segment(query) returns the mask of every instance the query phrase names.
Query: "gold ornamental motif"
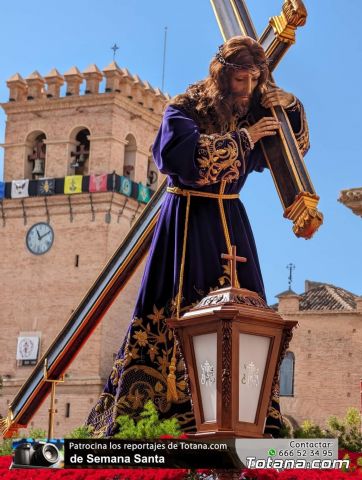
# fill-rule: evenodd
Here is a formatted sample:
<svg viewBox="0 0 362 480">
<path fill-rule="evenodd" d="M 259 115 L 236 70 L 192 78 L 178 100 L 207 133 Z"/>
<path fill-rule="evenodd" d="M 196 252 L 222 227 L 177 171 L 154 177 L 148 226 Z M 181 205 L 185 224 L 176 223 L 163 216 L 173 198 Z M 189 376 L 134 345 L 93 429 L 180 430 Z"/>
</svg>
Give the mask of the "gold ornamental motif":
<svg viewBox="0 0 362 480">
<path fill-rule="evenodd" d="M 302 192 L 297 195 L 295 201 L 285 211 L 283 216 L 293 221 L 293 230 L 296 236 L 301 238 L 310 239 L 323 222 L 323 214 L 316 209 L 319 199 L 317 195 L 306 192 Z"/>
<path fill-rule="evenodd" d="M 228 182 L 236 181 L 240 175 L 239 168 L 241 164 L 239 156 L 244 154 L 239 150 L 237 142 L 230 133 L 223 135 L 211 135 L 201 134 L 198 146 L 198 151 L 197 160 L 200 168 L 199 172 L 200 178 L 196 183 L 201 186 L 219 182 L 221 180 Z"/>
<path fill-rule="evenodd" d="M 307 11 L 305 6 L 302 0 L 285 0 L 283 5 L 282 10 L 289 24 L 296 27 L 303 26 L 306 24 L 307 15 Z"/>
<path fill-rule="evenodd" d="M 272 17 L 269 22 L 273 29 L 275 34 L 278 38 L 278 40 L 285 43 L 294 44 L 295 42 L 295 31 L 297 27 L 305 25 L 307 17 L 307 11 L 302 1 L 303 0 L 285 0 L 283 5 L 281 15 Z"/>
</svg>

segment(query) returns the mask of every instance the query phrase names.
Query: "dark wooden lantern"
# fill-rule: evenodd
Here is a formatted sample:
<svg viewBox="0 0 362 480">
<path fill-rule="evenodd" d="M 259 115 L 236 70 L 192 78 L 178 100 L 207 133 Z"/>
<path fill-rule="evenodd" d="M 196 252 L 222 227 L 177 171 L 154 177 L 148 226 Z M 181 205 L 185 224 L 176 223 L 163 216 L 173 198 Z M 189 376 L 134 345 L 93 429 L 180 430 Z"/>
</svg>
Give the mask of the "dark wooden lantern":
<svg viewBox="0 0 362 480">
<path fill-rule="evenodd" d="M 266 305 L 265 301 L 256 293 L 245 289 L 229 287 L 212 292 L 180 319 L 174 318 L 167 320 L 169 326 L 175 329 L 181 344 L 189 376 L 191 392 L 197 430 L 196 436 L 217 437 L 245 437 L 260 438 L 264 436 L 264 428 L 274 380 L 281 356 L 288 346 L 292 329 L 298 322 L 284 321 L 280 315 Z"/>
</svg>

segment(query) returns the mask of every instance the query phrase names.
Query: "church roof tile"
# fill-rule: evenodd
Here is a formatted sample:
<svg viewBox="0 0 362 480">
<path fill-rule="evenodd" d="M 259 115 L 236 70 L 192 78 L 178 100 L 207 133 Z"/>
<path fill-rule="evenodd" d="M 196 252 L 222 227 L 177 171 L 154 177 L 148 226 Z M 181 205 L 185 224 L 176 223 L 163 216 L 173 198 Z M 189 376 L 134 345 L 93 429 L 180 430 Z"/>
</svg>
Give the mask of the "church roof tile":
<svg viewBox="0 0 362 480">
<path fill-rule="evenodd" d="M 301 294 L 301 299 L 299 305 L 299 311 L 314 310 L 327 310 L 352 311 L 356 309 L 356 295 L 342 288 L 333 285 L 314 282 L 316 286 L 310 284 L 310 288 L 305 293 Z"/>
</svg>

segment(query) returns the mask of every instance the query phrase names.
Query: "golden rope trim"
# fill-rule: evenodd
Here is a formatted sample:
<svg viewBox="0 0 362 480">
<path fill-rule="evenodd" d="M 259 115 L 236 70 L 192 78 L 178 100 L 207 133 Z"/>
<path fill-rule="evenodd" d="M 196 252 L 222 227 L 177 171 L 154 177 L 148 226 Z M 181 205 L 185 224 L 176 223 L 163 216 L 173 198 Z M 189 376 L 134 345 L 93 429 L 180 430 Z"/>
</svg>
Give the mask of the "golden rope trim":
<svg viewBox="0 0 362 480">
<path fill-rule="evenodd" d="M 187 199 L 184 229 L 183 239 L 182 254 L 180 270 L 179 283 L 177 298 L 177 306 L 176 313 L 178 320 L 180 317 L 180 312 L 182 297 L 182 293 L 184 276 L 184 272 L 187 242 L 190 205 L 191 196 L 189 192 L 186 191 L 186 195 Z M 176 343 L 175 332 L 173 333 L 174 339 L 174 344 L 173 353 L 171 361 L 169 368 L 169 373 L 167 379 L 167 401 L 177 401 L 178 398 L 176 386 L 176 378 L 175 374 L 176 368 Z"/>
<path fill-rule="evenodd" d="M 189 214 L 190 208 L 190 204 L 191 196 L 187 190 L 187 198 L 186 211 L 184 229 L 183 239 L 182 256 L 180 270 L 179 285 L 177 297 L 177 318 L 180 319 L 180 309 L 182 297 L 183 282 L 184 276 L 184 270 L 185 262 L 186 250 L 188 231 Z"/>
<path fill-rule="evenodd" d="M 226 183 L 226 181 L 222 181 L 220 187 L 218 202 L 220 212 L 221 220 L 224 232 L 226 244 L 229 256 L 230 254 L 231 256 L 232 252 L 230 236 L 226 219 L 224 207 L 223 202 L 224 191 Z M 236 276 L 236 287 L 240 289 L 240 286 L 237 275 Z"/>
<path fill-rule="evenodd" d="M 190 190 L 182 189 L 178 187 L 167 187 L 167 192 L 172 193 L 177 195 L 188 196 L 192 196 L 209 198 L 218 199 L 239 199 L 239 194 L 219 194 L 200 191 L 194 190 Z M 221 181 L 225 183 L 226 185 L 226 181 Z"/>
</svg>

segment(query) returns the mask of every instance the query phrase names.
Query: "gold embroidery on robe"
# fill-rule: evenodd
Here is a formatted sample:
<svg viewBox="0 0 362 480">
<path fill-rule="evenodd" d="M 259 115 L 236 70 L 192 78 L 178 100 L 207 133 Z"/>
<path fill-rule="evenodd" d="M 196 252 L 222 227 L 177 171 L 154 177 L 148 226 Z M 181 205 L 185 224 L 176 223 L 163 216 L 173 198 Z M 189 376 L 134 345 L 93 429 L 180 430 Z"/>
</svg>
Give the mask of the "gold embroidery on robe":
<svg viewBox="0 0 362 480">
<path fill-rule="evenodd" d="M 241 166 L 241 159 L 244 163 L 244 153 L 233 136 L 230 132 L 223 135 L 212 134 L 212 135 L 201 134 L 198 144 L 197 161 L 199 165 L 200 178 L 196 183 L 201 186 L 224 181 L 229 182 L 236 181 L 240 175 L 239 167 Z M 241 134 L 234 132 L 236 136 Z"/>
<path fill-rule="evenodd" d="M 133 321 L 131 330 L 127 337 L 122 355 L 114 363 L 110 377 L 111 384 L 116 388 L 122 381 L 124 394 L 117 397 L 110 393 L 102 393 L 90 417 L 90 423 L 96 427 L 92 435 L 97 438 L 104 436 L 108 427 L 113 424 L 119 415 L 127 414 L 137 418 L 146 400 L 151 399 L 156 405 L 160 413 L 166 413 L 172 408 L 172 403 L 183 404 L 190 401 L 187 382 L 185 375 L 185 365 L 177 344 L 176 383 L 178 400 L 173 402 L 167 401 L 167 378 L 172 357 L 174 342 L 173 330 L 167 328 L 164 312 L 165 308 L 158 308 L 154 304 L 153 312 L 144 319 L 135 317 Z M 174 416 L 179 420 L 182 429 L 189 430 L 185 427 L 193 418 L 192 411 L 182 411 Z M 188 429 L 193 430 L 192 424 Z"/>
</svg>

